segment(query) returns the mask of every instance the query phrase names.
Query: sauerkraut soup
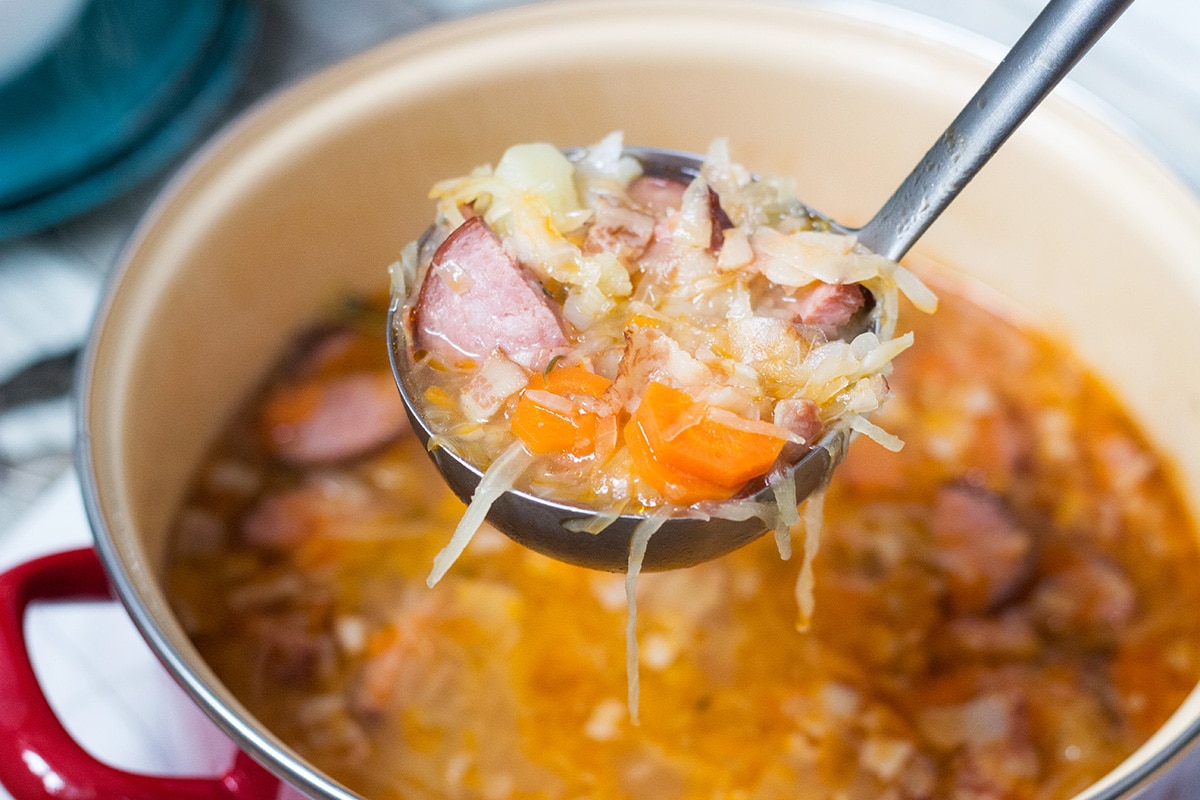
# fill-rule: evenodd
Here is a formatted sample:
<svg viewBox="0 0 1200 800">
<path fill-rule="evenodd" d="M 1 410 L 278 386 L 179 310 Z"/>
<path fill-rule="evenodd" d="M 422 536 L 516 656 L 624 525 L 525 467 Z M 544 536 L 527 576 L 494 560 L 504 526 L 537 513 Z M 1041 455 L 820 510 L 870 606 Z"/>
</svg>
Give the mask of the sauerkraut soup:
<svg viewBox="0 0 1200 800">
<path fill-rule="evenodd" d="M 511 487 L 596 513 L 585 528 L 594 532 L 622 514 L 643 514 L 655 521 L 672 516 L 760 516 L 788 552 L 787 532 L 797 519 L 795 493 L 785 470 L 832 430 L 863 432 L 895 450 L 901 442 L 868 420 L 884 401 L 892 359 L 911 344 L 911 334 L 894 335 L 900 294 L 928 312 L 937 304 L 931 292 L 906 268 L 863 249 L 803 206 L 790 179 L 754 176 L 731 159 L 726 141 L 714 142 L 695 176 L 665 172 L 630 156 L 618 132 L 569 158 L 554 145 L 540 143 L 511 146 L 495 164 L 433 186 L 438 211 L 433 225 L 392 269 L 403 353 L 417 390 L 409 392 L 433 435 L 428 446 L 447 448 L 485 472 L 468 513 L 434 567 L 430 583 L 443 576 L 498 494 Z M 749 497 L 769 486 L 773 503 L 754 502 Z M 652 536 L 651 522 L 634 539 Z"/>
<path fill-rule="evenodd" d="M 175 610 L 204 657 L 238 698 L 301 756 L 367 798 L 723 798 L 855 800 L 1066 798 L 1096 781 L 1157 729 L 1200 678 L 1200 634 L 1197 535 L 1170 473 L 1110 394 L 1060 346 L 938 281 L 938 314 L 902 312 L 897 329 L 914 341 L 888 378 L 894 396 L 871 420 L 907 442 L 897 453 L 859 436 L 827 489 L 822 550 L 813 576 L 817 609 L 807 632 L 796 631 L 795 564 L 781 560 L 770 537 L 698 568 L 642 576 L 637 587 L 642 701 L 640 725 L 632 725 L 626 700 L 625 577 L 568 566 L 519 547 L 485 525 L 438 586 L 426 588 L 425 573 L 464 513 L 410 433 L 390 376 L 382 337 L 383 303 L 356 303 L 305 333 L 214 444 L 174 525 L 167 586 Z"/>
</svg>

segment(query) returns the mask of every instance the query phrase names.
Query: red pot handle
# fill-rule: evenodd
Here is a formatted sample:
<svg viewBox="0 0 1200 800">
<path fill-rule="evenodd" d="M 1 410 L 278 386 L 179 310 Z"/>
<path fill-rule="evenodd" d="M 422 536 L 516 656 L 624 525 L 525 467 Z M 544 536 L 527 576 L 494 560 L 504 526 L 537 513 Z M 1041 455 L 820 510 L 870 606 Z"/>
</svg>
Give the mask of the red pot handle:
<svg viewBox="0 0 1200 800">
<path fill-rule="evenodd" d="M 277 796 L 280 781 L 240 751 L 228 772 L 216 778 L 182 778 L 139 775 L 111 767 L 95 759 L 70 737 L 48 704 L 30 662 L 24 632 L 24 615 L 29 604 L 40 601 L 85 601 L 112 600 L 107 578 L 93 549 L 85 548 L 34 559 L 0 575 L 0 783 L 18 800 L 225 800 L 264 800 Z"/>
</svg>

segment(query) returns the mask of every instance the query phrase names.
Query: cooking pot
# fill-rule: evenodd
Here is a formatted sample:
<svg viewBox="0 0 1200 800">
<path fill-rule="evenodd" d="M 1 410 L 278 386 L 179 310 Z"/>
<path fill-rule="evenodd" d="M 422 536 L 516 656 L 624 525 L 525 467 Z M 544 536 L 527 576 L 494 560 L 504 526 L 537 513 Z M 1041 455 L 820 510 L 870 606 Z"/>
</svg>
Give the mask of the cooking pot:
<svg viewBox="0 0 1200 800">
<path fill-rule="evenodd" d="M 432 218 L 431 183 L 497 158 L 506 146 L 525 140 L 584 145 L 620 128 L 628 141 L 701 152 L 715 136 L 728 136 L 736 159 L 760 172 L 794 175 L 803 198 L 847 224 L 864 223 L 984 78 L 998 49 L 909 16 L 866 5 L 763 5 L 735 0 L 588 0 L 523 7 L 429 28 L 337 65 L 260 106 L 207 147 L 171 185 L 141 225 L 116 272 L 90 338 L 80 383 L 79 468 L 99 559 L 86 550 L 27 564 L 4 577 L 0 591 L 0 780 L 19 797 L 267 797 L 280 779 L 313 798 L 356 798 L 290 749 L 247 711 L 200 658 L 165 599 L 162 582 L 168 525 L 209 442 L 294 333 L 342 294 L 384 287 L 386 267 Z M 1170 462 L 1193 510 L 1200 499 L 1200 291 L 1200 201 L 1148 154 L 1093 113 L 1095 103 L 1068 85 L 1046 102 L 918 245 L 919 257 L 969 274 L 1025 309 L 1031 319 L 1065 341 L 1108 382 Z M 107 597 L 112 590 L 173 677 L 243 752 L 226 776 L 211 779 L 138 777 L 96 763 L 68 738 L 36 688 L 21 638 L 21 615 L 31 600 Z M 1149 742 L 1079 798 L 1167 797 L 1191 780 L 1184 757 L 1200 729 L 1200 693 L 1194 693 Z"/>
</svg>

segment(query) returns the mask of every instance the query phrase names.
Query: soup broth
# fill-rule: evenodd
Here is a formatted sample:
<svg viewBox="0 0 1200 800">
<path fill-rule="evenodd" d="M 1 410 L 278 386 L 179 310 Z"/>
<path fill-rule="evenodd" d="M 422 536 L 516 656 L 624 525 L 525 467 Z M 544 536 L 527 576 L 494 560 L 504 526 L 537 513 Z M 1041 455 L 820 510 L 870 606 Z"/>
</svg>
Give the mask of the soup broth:
<svg viewBox="0 0 1200 800">
<path fill-rule="evenodd" d="M 641 576 L 637 591 L 642 699 L 640 725 L 631 725 L 626 707 L 624 576 L 581 570 L 524 550 L 485 526 L 441 583 L 428 590 L 424 576 L 463 512 L 389 402 L 382 309 L 368 309 L 307 335 L 217 441 L 176 521 L 169 575 L 171 602 L 199 649 L 236 697 L 302 756 L 368 798 L 710 798 L 801 799 L 1066 798 L 1099 779 L 1159 727 L 1200 678 L 1200 562 L 1194 526 L 1164 464 L 1108 392 L 1056 343 L 941 286 L 939 313 L 901 317 L 916 341 L 889 379 L 894 396 L 873 419 L 907 442 L 896 454 L 861 436 L 828 487 L 811 628 L 797 632 L 796 561 L 781 561 L 770 536 L 723 559 L 686 570 Z"/>
</svg>

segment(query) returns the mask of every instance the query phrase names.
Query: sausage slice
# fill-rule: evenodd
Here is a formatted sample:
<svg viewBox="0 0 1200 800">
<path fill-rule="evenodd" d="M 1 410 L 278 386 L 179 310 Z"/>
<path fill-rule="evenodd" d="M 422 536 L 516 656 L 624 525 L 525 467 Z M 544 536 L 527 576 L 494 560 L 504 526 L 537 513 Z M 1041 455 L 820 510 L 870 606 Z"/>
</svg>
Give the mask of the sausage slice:
<svg viewBox="0 0 1200 800">
<path fill-rule="evenodd" d="M 543 369 L 555 350 L 568 344 L 556 310 L 538 282 L 507 254 L 497 236 L 481 217 L 472 217 L 451 233 L 434 254 L 411 313 L 410 322 L 416 346 L 451 364 L 482 360 L 497 349 L 517 363 L 531 370 Z"/>
</svg>

